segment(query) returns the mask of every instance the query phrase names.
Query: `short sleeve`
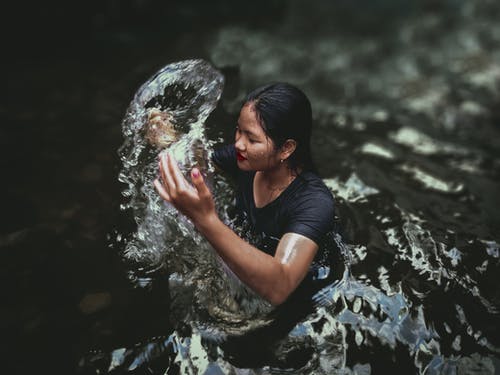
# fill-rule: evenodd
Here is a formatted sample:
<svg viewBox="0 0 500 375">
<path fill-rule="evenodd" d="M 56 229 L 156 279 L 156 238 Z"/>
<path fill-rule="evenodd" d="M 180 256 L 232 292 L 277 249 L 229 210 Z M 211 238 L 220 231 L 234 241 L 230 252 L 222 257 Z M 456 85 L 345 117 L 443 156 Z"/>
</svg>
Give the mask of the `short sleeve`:
<svg viewBox="0 0 500 375">
<path fill-rule="evenodd" d="M 238 171 L 236 152 L 234 144 L 224 146 L 220 147 L 214 150 L 211 156 L 211 158 L 215 165 L 232 176 L 236 176 Z"/>
<path fill-rule="evenodd" d="M 326 187 L 324 189 L 316 190 L 307 193 L 298 197 L 294 200 L 294 204 L 290 207 L 289 218 L 284 233 L 296 233 L 304 236 L 314 241 L 319 246 L 327 233 L 334 229 L 335 221 L 335 209 L 333 196 Z"/>
</svg>

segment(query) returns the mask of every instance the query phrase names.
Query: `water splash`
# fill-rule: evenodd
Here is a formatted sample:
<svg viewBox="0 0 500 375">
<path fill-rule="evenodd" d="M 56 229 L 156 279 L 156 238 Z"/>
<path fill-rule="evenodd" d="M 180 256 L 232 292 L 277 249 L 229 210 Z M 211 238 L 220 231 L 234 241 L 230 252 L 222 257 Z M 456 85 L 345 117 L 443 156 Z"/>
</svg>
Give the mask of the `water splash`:
<svg viewBox="0 0 500 375">
<path fill-rule="evenodd" d="M 222 220 L 231 226 L 231 219 L 227 213 L 228 202 L 231 196 L 229 187 L 223 177 L 213 176 L 214 168 L 209 157 L 214 143 L 205 136 L 205 122 L 210 113 L 214 110 L 222 93 L 224 76 L 204 60 L 186 60 L 167 65 L 156 73 L 139 88 L 128 108 L 122 124 L 125 140 L 119 151 L 123 166 L 118 179 L 127 185 L 122 194 L 129 200 L 121 208 L 132 213 L 138 229 L 128 237 L 120 233 L 116 234 L 124 243 L 123 257 L 133 263 L 130 277 L 139 287 L 147 287 L 153 280 L 156 272 L 161 269 L 168 273 L 169 281 L 171 298 L 175 299 L 183 293 L 192 295 L 194 308 L 202 308 L 213 320 L 225 322 L 229 327 L 262 311 L 268 311 L 270 305 L 242 284 L 214 251 L 209 244 L 195 229 L 192 223 L 174 208 L 159 197 L 151 182 L 157 177 L 158 163 L 158 154 L 166 150 L 176 159 L 185 176 L 194 165 L 199 166 L 214 196 Z M 198 313 L 193 311 L 185 311 L 180 314 L 191 320 L 195 320 Z M 186 317 L 190 314 L 195 314 L 190 318 Z"/>
<path fill-rule="evenodd" d="M 154 189 L 152 182 L 157 177 L 158 167 L 158 154 L 166 149 L 175 157 L 184 173 L 197 164 L 209 178 L 213 168 L 208 157 L 213 144 L 206 138 L 204 125 L 208 116 L 215 108 L 222 92 L 224 80 L 223 76 L 207 62 L 199 59 L 181 61 L 166 65 L 156 73 L 139 88 L 128 108 L 122 123 L 122 128 L 125 140 L 118 152 L 123 165 L 118 179 L 127 186 L 122 193 L 127 200 L 122 206 L 122 210 L 130 210 L 137 225 L 137 231 L 128 239 L 124 251 L 125 257 L 151 269 L 161 267 L 168 263 L 170 268 L 181 272 L 184 266 L 179 249 L 193 249 L 199 247 L 199 253 L 209 253 L 196 234 L 191 223 L 169 205 L 162 201 Z M 150 116 L 155 111 L 162 116 L 164 128 L 158 128 L 158 123 L 151 123 Z M 175 253 L 176 257 L 168 257 Z"/>
</svg>

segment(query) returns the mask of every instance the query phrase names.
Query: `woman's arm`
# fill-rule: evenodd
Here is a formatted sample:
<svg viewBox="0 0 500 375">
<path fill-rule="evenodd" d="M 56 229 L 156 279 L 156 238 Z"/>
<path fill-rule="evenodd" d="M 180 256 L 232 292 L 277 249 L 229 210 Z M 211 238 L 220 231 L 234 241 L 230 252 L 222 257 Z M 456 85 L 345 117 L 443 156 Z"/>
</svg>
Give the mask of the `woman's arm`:
<svg viewBox="0 0 500 375">
<path fill-rule="evenodd" d="M 197 225 L 198 229 L 212 245 L 224 261 L 243 282 L 264 298 L 274 305 L 278 305 L 285 301 L 296 288 L 305 276 L 314 257 L 318 247 L 313 241 L 301 235 L 293 233 L 287 233 L 281 238 L 274 257 L 256 248 L 241 238 L 217 217 L 214 217 Z"/>
<path fill-rule="evenodd" d="M 278 305 L 285 301 L 296 288 L 305 276 L 318 248 L 315 242 L 304 236 L 294 233 L 287 233 L 281 238 L 274 257 L 263 252 L 246 242 L 220 220 L 216 212 L 212 196 L 201 175 L 197 169 L 193 169 L 191 176 L 194 187 L 185 180 L 173 158 L 163 154 L 160 158 L 160 175 L 161 181 L 155 180 L 154 184 L 161 197 L 171 203 L 181 212 L 192 220 L 198 230 L 211 244 L 225 262 L 240 279 L 257 293 L 274 305 Z"/>
</svg>

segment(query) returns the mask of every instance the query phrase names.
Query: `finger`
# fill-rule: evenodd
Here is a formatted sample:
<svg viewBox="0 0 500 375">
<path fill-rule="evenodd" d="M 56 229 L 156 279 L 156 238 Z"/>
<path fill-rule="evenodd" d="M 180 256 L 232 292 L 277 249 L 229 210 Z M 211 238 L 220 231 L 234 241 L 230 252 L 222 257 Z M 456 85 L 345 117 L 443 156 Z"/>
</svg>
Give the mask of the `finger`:
<svg viewBox="0 0 500 375">
<path fill-rule="evenodd" d="M 200 196 L 206 196 L 211 195 L 211 193 L 209 189 L 205 183 L 203 177 L 198 168 L 193 168 L 191 172 L 191 179 Z"/>
<path fill-rule="evenodd" d="M 155 179 L 153 182 L 155 188 L 160 196 L 160 197 L 169 202 L 171 202 L 171 198 L 170 196 L 158 179 Z"/>
<path fill-rule="evenodd" d="M 161 181 L 165 186 L 166 184 L 166 177 L 164 169 L 164 165 L 162 161 L 162 154 L 161 155 L 160 153 L 158 162 L 159 172 L 159 176 Z"/>
<path fill-rule="evenodd" d="M 162 180 L 166 189 L 170 192 L 175 191 L 177 188 L 176 184 L 169 170 L 169 157 L 168 153 L 162 153 L 160 156 L 160 170 L 162 178 Z"/>
<path fill-rule="evenodd" d="M 169 171 L 172 177 L 177 188 L 179 189 L 183 188 L 186 189 L 189 185 L 182 174 L 176 161 L 170 154 L 168 158 L 168 163 Z"/>
</svg>

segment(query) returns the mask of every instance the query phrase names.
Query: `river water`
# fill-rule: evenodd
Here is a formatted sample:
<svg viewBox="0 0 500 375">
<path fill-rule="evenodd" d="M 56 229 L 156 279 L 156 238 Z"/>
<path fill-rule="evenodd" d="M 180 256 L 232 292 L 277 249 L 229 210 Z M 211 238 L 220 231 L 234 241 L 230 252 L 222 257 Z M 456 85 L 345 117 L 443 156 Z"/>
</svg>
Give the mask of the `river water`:
<svg viewBox="0 0 500 375">
<path fill-rule="evenodd" d="M 13 317 L 19 310 L 23 327 L 13 345 L 40 351 L 38 364 L 68 360 L 77 373 L 184 374 L 376 374 L 388 372 L 438 374 L 500 374 L 500 295 L 496 286 L 500 269 L 500 151 L 500 5 L 492 1 L 462 2 L 370 2 L 361 9 L 346 2 L 309 4 L 293 0 L 282 7 L 272 2 L 260 28 L 243 22 L 226 22 L 172 43 L 172 54 L 160 55 L 154 42 L 134 58 L 130 66 L 122 62 L 114 76 L 120 84 L 110 82 L 104 92 L 93 91 L 92 84 L 79 80 L 92 94 L 92 113 L 108 114 L 109 118 L 87 117 L 96 136 L 90 150 L 101 156 L 82 169 L 75 181 L 96 192 L 95 196 L 75 189 L 82 202 L 73 205 L 71 197 L 49 188 L 40 190 L 64 207 L 56 216 L 42 196 L 31 199 L 49 225 L 50 237 L 25 218 L 24 228 L 2 236 L 2 245 L 9 249 L 33 249 L 38 237 L 59 245 L 63 252 L 33 252 L 38 260 L 32 263 L 5 254 L 6 280 L 15 277 L 32 298 L 30 302 L 14 302 L 6 317 Z M 151 164 L 159 151 L 144 145 L 131 128 L 126 112 L 137 89 L 164 65 L 193 57 L 209 64 L 225 83 L 209 92 L 209 108 L 185 122 L 197 124 L 179 154 L 201 140 L 204 151 L 231 139 L 231 130 L 246 92 L 268 81 L 288 81 L 301 87 L 311 99 L 314 115 L 313 156 L 324 181 L 334 194 L 344 237 L 337 239 L 347 268 L 339 280 L 316 295 L 317 311 L 296 322 L 265 359 L 252 357 L 253 347 L 239 346 L 235 353 L 223 345 L 229 337 L 244 335 L 270 324 L 266 314 L 269 307 L 234 278 L 187 222 L 159 202 L 148 182 L 154 174 Z M 213 176 L 209 163 L 206 168 L 223 217 L 231 208 L 231 183 L 222 176 Z M 57 323 L 68 332 L 58 332 L 49 352 L 44 343 Z M 85 271 L 79 271 L 66 263 L 68 250 Z M 79 96 L 59 99 L 78 111 Z M 39 265 L 48 265 L 54 276 L 38 273 Z M 117 159 L 112 162 L 104 151 L 111 144 Z M 111 164 L 108 180 L 99 164 Z M 47 276 L 47 288 L 32 286 Z M 100 210 L 83 209 L 97 200 Z M 94 229 L 99 218 L 110 224 Z M 41 160 L 52 160 L 47 147 Z M 46 118 L 61 120 L 57 113 L 48 113 Z M 37 299 L 39 289 L 50 297 Z M 60 347 L 76 341 L 67 352 Z M 113 95 L 121 97 L 120 103 L 110 101 Z M 12 291 L 7 300 L 18 301 Z M 109 131 L 98 130 L 105 123 Z M 96 277 L 86 275 L 94 269 Z"/>
</svg>

